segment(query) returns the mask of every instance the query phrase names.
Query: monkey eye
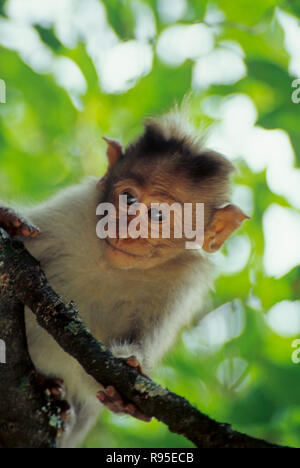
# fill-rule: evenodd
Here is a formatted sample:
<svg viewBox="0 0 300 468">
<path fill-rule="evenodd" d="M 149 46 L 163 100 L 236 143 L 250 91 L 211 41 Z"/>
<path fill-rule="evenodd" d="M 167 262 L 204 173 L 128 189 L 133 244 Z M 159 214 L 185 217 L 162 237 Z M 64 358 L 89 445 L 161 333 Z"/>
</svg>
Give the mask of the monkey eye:
<svg viewBox="0 0 300 468">
<path fill-rule="evenodd" d="M 165 218 L 163 213 L 162 210 L 157 209 L 155 208 L 151 208 L 148 212 L 149 218 L 154 221 L 158 222 L 162 222 Z"/>
<path fill-rule="evenodd" d="M 138 200 L 129 192 L 125 192 L 121 195 L 123 195 L 127 197 L 127 205 L 129 206 L 135 203 L 137 203 Z"/>
</svg>

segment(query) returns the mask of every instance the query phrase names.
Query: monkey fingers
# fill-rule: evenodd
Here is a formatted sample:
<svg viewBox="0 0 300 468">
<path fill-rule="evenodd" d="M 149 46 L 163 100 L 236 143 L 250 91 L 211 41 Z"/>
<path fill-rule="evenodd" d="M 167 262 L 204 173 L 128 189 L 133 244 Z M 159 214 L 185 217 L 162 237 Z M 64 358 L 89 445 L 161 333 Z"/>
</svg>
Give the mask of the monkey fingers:
<svg viewBox="0 0 300 468">
<path fill-rule="evenodd" d="M 65 390 L 63 386 L 63 381 L 60 379 L 53 379 L 47 378 L 37 373 L 36 380 L 38 386 L 44 394 L 46 398 L 47 402 L 46 408 L 49 418 L 55 417 L 59 417 L 61 420 L 61 425 L 58 421 L 57 427 L 58 431 L 58 437 L 65 429 L 65 425 L 67 421 L 71 416 L 72 410 L 68 402 L 64 400 L 65 396 Z"/>
<path fill-rule="evenodd" d="M 149 375 L 148 377 L 143 371 L 140 363 L 136 357 L 134 355 L 127 358 L 123 359 L 127 365 L 136 369 L 139 373 L 139 374 L 148 379 L 149 379 Z"/>
<path fill-rule="evenodd" d="M 22 235 L 29 237 L 35 238 L 40 232 L 38 228 L 32 224 L 28 222 L 22 217 L 17 214 L 14 210 L 8 207 L 0 207 L 0 227 L 4 228 L 11 236 L 15 236 Z"/>
<path fill-rule="evenodd" d="M 37 374 L 36 379 L 36 381 L 39 387 L 44 393 L 47 399 L 51 399 L 58 401 L 58 400 L 62 400 L 65 396 L 65 391 L 63 385 L 63 381 L 60 379 L 54 379 L 47 378 L 39 374 Z"/>
<path fill-rule="evenodd" d="M 150 422 L 152 418 L 145 415 L 132 403 L 125 403 L 121 396 L 113 386 L 108 386 L 107 388 L 97 393 L 97 397 L 101 403 L 105 405 L 109 410 L 117 414 L 122 413 L 127 414 L 145 422 Z"/>
</svg>

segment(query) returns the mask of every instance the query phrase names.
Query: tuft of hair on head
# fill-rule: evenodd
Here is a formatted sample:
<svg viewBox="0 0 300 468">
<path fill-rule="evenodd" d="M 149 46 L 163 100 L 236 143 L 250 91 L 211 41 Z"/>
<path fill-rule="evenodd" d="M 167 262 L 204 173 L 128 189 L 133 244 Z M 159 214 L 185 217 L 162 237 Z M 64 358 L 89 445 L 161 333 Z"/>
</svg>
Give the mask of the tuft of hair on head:
<svg viewBox="0 0 300 468">
<path fill-rule="evenodd" d="M 145 119 L 145 130 L 142 136 L 127 149 L 126 155 L 135 157 L 139 159 L 143 158 L 154 161 L 158 158 L 170 164 L 170 168 L 181 173 L 185 173 L 189 180 L 196 182 L 204 178 L 220 176 L 224 178 L 228 178 L 229 174 L 235 170 L 231 162 L 225 157 L 217 152 L 205 148 L 205 138 L 203 133 L 199 135 L 191 124 L 185 108 L 179 110 L 176 106 L 175 110 L 161 117 L 153 117 Z"/>
<path fill-rule="evenodd" d="M 156 151 L 162 155 L 162 152 L 174 153 L 176 150 L 180 152 L 188 149 L 191 151 L 202 144 L 202 139 L 195 132 L 188 118 L 187 113 L 183 110 L 179 111 L 177 108 L 161 117 L 150 117 L 146 119 L 144 123 L 145 129 L 144 134 L 138 139 L 136 143 L 144 153 L 155 155 Z"/>
</svg>

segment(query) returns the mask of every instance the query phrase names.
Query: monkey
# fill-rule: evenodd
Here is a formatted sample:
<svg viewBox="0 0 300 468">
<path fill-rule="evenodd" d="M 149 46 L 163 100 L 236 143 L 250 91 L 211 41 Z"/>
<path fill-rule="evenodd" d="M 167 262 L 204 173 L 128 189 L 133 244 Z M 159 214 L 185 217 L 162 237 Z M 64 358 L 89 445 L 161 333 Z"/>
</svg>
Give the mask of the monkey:
<svg viewBox="0 0 300 468">
<path fill-rule="evenodd" d="M 108 167 L 105 177 L 88 176 L 81 183 L 64 189 L 49 200 L 37 206 L 22 209 L 22 217 L 7 208 L 0 208 L 0 225 L 13 235 L 23 240 L 27 249 L 40 263 L 52 287 L 67 301 L 74 301 L 88 327 L 96 338 L 110 348 L 113 354 L 147 375 L 173 345 L 181 330 L 190 324 L 197 314 L 201 317 L 208 312 L 203 305 L 213 283 L 213 270 L 209 254 L 217 251 L 234 231 L 248 218 L 241 209 L 230 203 L 231 175 L 235 168 L 226 157 L 205 147 L 203 140 L 180 112 L 176 111 L 160 117 L 147 118 L 143 133 L 124 149 L 119 141 L 106 138 Z M 102 405 L 117 413 L 126 413 L 145 421 L 149 421 L 133 404 L 124 401 L 113 386 L 103 388 L 90 376 L 86 374 L 77 361 L 62 350 L 50 335 L 39 326 L 30 310 L 26 309 L 25 313 L 28 348 L 37 371 L 48 379 L 62 379 L 67 400 L 72 410 L 68 423 L 59 441 L 59 447 L 76 447 L 82 442 L 90 428 L 94 425 Z M 121 209 L 127 210 L 138 202 L 148 209 L 145 215 L 160 229 L 164 222 L 162 211 L 150 209 L 152 202 L 189 204 L 204 203 L 204 235 L 202 246 L 196 249 L 186 249 L 186 238 L 177 238 L 171 228 L 169 239 L 160 235 L 155 238 L 110 236 L 102 239 L 96 233 L 97 224 L 103 217 L 97 215 L 97 207 L 102 203 L 109 203 L 116 207 L 116 224 L 120 221 Z M 126 204 L 120 208 L 118 202 L 119 196 L 125 196 Z"/>
</svg>

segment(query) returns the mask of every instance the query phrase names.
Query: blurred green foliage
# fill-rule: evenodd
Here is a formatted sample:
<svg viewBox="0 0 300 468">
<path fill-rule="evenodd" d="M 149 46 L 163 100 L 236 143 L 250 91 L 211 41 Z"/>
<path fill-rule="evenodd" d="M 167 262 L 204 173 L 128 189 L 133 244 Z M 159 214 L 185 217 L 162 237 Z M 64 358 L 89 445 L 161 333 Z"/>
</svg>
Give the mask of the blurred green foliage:
<svg viewBox="0 0 300 468">
<path fill-rule="evenodd" d="M 74 46 L 67 46 L 59 37 L 53 24 L 35 23 L 33 27 L 42 43 L 58 57 L 67 57 L 78 65 L 87 83 L 87 88 L 78 107 L 67 90 L 58 83 L 53 73 L 35 71 L 17 48 L 2 45 L 0 23 L 0 77 L 7 83 L 7 103 L 0 106 L 0 196 L 7 200 L 25 204 L 45 199 L 61 188 L 92 172 L 101 175 L 106 171 L 105 148 L 100 136 L 121 137 L 125 144 L 140 132 L 142 119 L 148 114 L 160 114 L 182 99 L 191 89 L 193 61 L 189 59 L 177 67 L 166 66 L 157 56 L 155 46 L 161 33 L 168 27 L 161 14 L 156 0 L 104 0 L 104 5 L 108 21 L 121 42 L 135 39 L 137 4 L 145 4 L 155 19 L 156 33 L 149 41 L 154 51 L 153 65 L 150 72 L 132 84 L 128 91 L 112 94 L 106 93 L 99 83 L 97 67 L 83 40 L 78 40 Z M 283 444 L 300 446 L 300 366 L 291 361 L 293 336 L 282 337 L 269 327 L 264 317 L 266 312 L 279 301 L 300 299 L 300 267 L 296 267 L 284 276 L 278 278 L 267 276 L 263 268 L 264 240 L 262 216 L 273 202 L 285 207 L 291 206 L 284 197 L 271 192 L 266 180 L 266 172 L 253 173 L 241 158 L 238 164 L 240 171 L 235 177 L 236 184 L 250 187 L 254 201 L 253 218 L 240 232 L 251 240 L 251 254 L 246 264 L 239 272 L 218 274 L 215 292 L 211 299 L 211 310 L 228 303 L 241 311 L 244 323 L 238 333 L 231 336 L 215 349 L 201 353 L 200 346 L 187 346 L 192 335 L 185 335 L 154 376 L 157 381 L 184 396 L 202 410 L 218 420 L 232 423 L 234 427 L 244 432 Z M 246 76 L 233 84 L 212 85 L 191 95 L 191 117 L 196 123 L 213 121 L 211 116 L 205 114 L 202 104 L 205 98 L 212 96 L 226 97 L 235 93 L 244 93 L 252 99 L 258 111 L 257 124 L 268 129 L 281 128 L 289 134 L 299 163 L 300 154 L 299 107 L 291 102 L 291 83 L 294 78 L 289 72 L 289 56 L 285 48 L 283 32 L 276 18 L 276 6 L 293 15 L 300 15 L 299 3 L 294 1 L 248 0 L 237 2 L 230 0 L 215 0 L 213 6 L 223 14 L 215 40 L 215 48 L 226 39 L 240 44 L 245 54 Z M 190 447 L 184 438 L 169 433 L 166 427 L 156 422 L 147 425 L 124 417 L 117 417 L 105 412 L 85 443 L 85 447 Z M 189 0 L 177 24 L 190 24 L 205 21 L 206 10 L 213 5 L 206 0 Z M 0 0 L 0 15 L 6 16 L 8 2 Z M 225 248 L 223 252 L 227 259 L 229 254 Z M 252 298 L 260 298 L 256 305 Z"/>
</svg>

